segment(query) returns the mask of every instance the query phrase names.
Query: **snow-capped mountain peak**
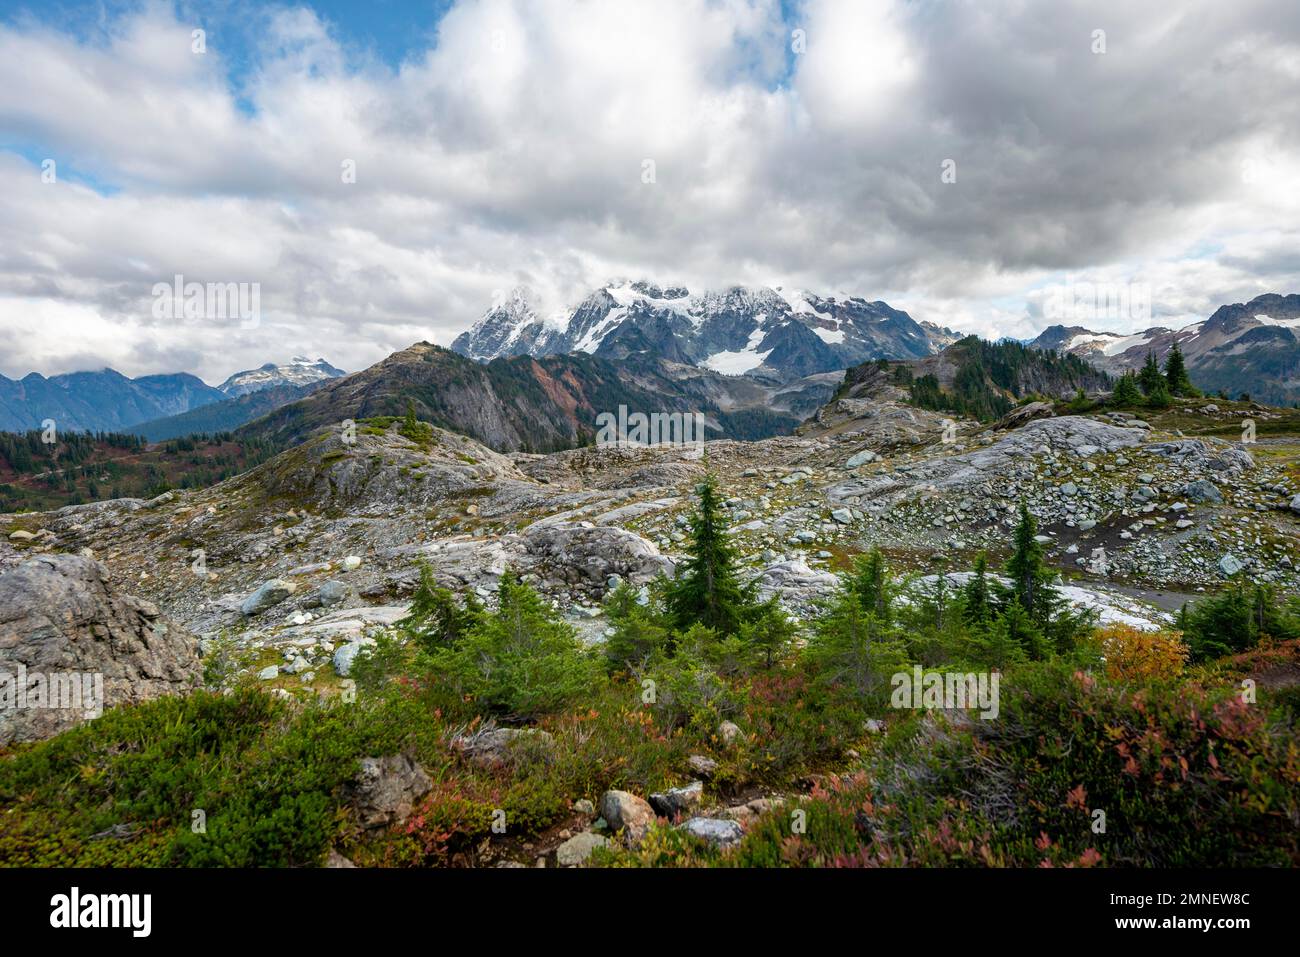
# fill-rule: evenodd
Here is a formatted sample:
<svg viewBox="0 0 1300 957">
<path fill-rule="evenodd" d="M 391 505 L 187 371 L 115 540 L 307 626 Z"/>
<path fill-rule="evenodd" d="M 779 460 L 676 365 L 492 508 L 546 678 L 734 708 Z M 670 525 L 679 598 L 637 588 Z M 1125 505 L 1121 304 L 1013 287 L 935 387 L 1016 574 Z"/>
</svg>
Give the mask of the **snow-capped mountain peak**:
<svg viewBox="0 0 1300 957">
<path fill-rule="evenodd" d="M 494 307 L 452 343 L 452 350 L 481 361 L 510 356 L 581 352 L 615 360 L 644 355 L 736 375 L 754 375 L 783 381 L 811 374 L 834 371 L 874 358 L 916 358 L 936 352 L 959 337 L 953 332 L 931 324 L 922 325 L 884 303 L 846 296 L 822 297 L 805 290 L 784 291 L 779 287 L 734 285 L 695 293 L 683 285 L 617 278 L 595 289 L 568 312 L 565 322 L 545 323 L 527 306 L 527 296 L 512 297 Z"/>
<path fill-rule="evenodd" d="M 480 361 L 487 361 L 496 358 L 530 354 L 537 355 L 547 354 L 546 343 L 562 335 L 567 324 L 567 319 L 542 318 L 533 307 L 531 291 L 520 285 L 495 301 L 475 323 L 452 343 L 451 349 Z"/>
<path fill-rule="evenodd" d="M 321 357 L 314 360 L 301 356 L 294 356 L 289 362 L 281 365 L 269 362 L 256 369 L 235 373 L 217 388 L 229 397 L 236 397 L 279 385 L 301 386 L 324 379 L 345 376 L 345 372 L 333 366 Z"/>
</svg>

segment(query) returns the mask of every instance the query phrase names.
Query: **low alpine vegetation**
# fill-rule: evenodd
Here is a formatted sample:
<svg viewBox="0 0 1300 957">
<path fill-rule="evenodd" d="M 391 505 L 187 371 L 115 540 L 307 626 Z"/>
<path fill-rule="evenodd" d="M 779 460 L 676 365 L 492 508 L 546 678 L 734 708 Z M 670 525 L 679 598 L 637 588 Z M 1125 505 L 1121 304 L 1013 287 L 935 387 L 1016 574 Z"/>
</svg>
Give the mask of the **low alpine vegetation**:
<svg viewBox="0 0 1300 957">
<path fill-rule="evenodd" d="M 969 574 L 895 575 L 879 550 L 858 556 L 816 614 L 797 621 L 738 569 L 715 480 L 700 484 L 684 560 L 674 575 L 638 588 L 624 582 L 607 595 L 603 641 L 585 640 L 525 578 L 507 571 L 491 599 L 444 587 L 426 565 L 407 616 L 354 662 L 355 693 L 303 703 L 239 685 L 117 710 L 51 740 L 14 749 L 0 764 L 0 860 L 13 865 L 310 865 L 336 851 L 363 865 L 454 867 L 531 854 L 591 825 L 600 805 L 655 794 L 659 815 L 597 823 L 588 863 L 616 866 L 883 866 L 1293 865 L 1300 862 L 1296 701 L 1265 683 L 1246 696 L 1241 674 L 1298 643 L 1300 615 L 1262 588 L 1235 588 L 1183 610 L 1175 629 L 1144 631 L 1070 608 L 1043 557 L 1033 513 L 1022 505 L 1009 557 L 995 575 L 982 554 Z M 362 760 L 405 755 L 414 785 L 402 814 L 373 820 L 357 790 Z M 939 698 L 900 708 L 895 691 L 915 677 L 981 679 L 1001 697 L 988 712 Z M 232 672 L 213 665 L 214 682 Z"/>
</svg>

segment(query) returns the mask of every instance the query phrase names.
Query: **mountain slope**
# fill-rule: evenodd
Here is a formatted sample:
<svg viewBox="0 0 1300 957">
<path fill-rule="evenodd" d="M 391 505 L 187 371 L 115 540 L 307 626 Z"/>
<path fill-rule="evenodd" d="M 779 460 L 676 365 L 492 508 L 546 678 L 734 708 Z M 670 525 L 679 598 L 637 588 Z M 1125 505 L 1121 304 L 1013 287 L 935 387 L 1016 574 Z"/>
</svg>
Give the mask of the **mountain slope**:
<svg viewBox="0 0 1300 957">
<path fill-rule="evenodd" d="M 667 363 L 642 360 L 616 364 L 588 355 L 521 356 L 480 363 L 430 343 L 418 343 L 359 373 L 326 383 L 308 397 L 274 411 L 242 428 L 241 434 L 269 438 L 282 448 L 320 429 L 337 426 L 345 420 L 404 415 L 409 403 L 419 419 L 474 438 L 495 450 L 549 451 L 584 444 L 594 440 L 599 413 L 617 413 L 620 404 L 635 412 L 704 412 L 711 436 L 755 437 L 789 430 L 801 415 L 768 409 L 769 392 L 750 382 L 748 394 L 742 394 L 719 376 Z"/>
<path fill-rule="evenodd" d="M 1082 327 L 1051 326 L 1030 343 L 1035 348 L 1056 350 L 1076 355 L 1112 374 L 1141 367 L 1149 351 L 1162 361 L 1177 341 L 1194 384 L 1210 393 L 1223 391 L 1232 396 L 1245 392 L 1264 403 L 1290 404 L 1300 401 L 1300 295 L 1266 294 L 1247 302 L 1221 306 L 1207 320 L 1175 330 L 1158 326 L 1132 335 L 1092 331 Z"/>
<path fill-rule="evenodd" d="M 283 383 L 274 384 L 221 401 L 208 404 L 181 414 L 152 420 L 132 426 L 129 431 L 154 442 L 190 435 L 210 435 L 233 430 L 281 407 L 309 395 L 325 384 L 326 378 L 298 385 Z"/>
<path fill-rule="evenodd" d="M 868 362 L 848 370 L 836 398 L 860 401 L 903 401 L 920 408 L 988 421 L 1004 415 L 1021 399 L 1033 395 L 1055 398 L 1073 398 L 1080 390 L 1091 394 L 1111 388 L 1111 378 L 1075 355 L 1055 353 L 1010 341 L 991 343 L 971 335 L 950 346 L 937 355 L 904 363 Z"/>
</svg>

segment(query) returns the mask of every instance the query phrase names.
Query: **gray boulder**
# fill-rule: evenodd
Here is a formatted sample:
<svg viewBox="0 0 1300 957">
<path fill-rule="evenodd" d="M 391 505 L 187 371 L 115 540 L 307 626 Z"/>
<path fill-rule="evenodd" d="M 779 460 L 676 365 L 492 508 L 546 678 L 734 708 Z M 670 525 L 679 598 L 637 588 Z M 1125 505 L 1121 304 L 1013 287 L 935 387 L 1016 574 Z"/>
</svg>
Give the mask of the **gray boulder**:
<svg viewBox="0 0 1300 957">
<path fill-rule="evenodd" d="M 349 642 L 336 650 L 332 660 L 335 671 L 341 677 L 349 677 L 353 664 L 363 648 L 375 645 L 374 639 L 368 638 L 363 638 Z"/>
<path fill-rule="evenodd" d="M 1229 553 L 1222 556 L 1218 563 L 1218 567 L 1224 576 L 1230 577 L 1241 571 L 1244 567 L 1243 563 L 1233 555 Z"/>
<path fill-rule="evenodd" d="M 606 838 L 592 832 L 581 832 L 563 843 L 556 849 L 556 856 L 557 864 L 564 867 L 578 866 L 585 863 L 596 848 L 607 846 L 608 842 Z"/>
<path fill-rule="evenodd" d="M 739 842 L 744 836 L 744 831 L 740 824 L 735 821 L 711 818 L 696 817 L 688 820 L 680 826 L 682 830 L 717 847 L 729 847 Z"/>
<path fill-rule="evenodd" d="M 1183 495 L 1192 501 L 1199 503 L 1220 504 L 1224 500 L 1218 488 L 1210 481 L 1203 479 L 1198 479 L 1187 484 L 1183 490 Z"/>
<path fill-rule="evenodd" d="M 296 591 L 296 585 L 277 578 L 267 581 L 245 599 L 240 608 L 241 613 L 247 618 L 259 614 L 290 597 Z"/>
<path fill-rule="evenodd" d="M 701 802 L 703 794 L 703 786 L 701 781 L 695 781 L 683 787 L 672 788 L 662 792 L 650 794 L 649 802 L 656 812 L 667 817 L 673 817 L 677 814 L 698 806 Z"/>
<path fill-rule="evenodd" d="M 329 580 L 324 583 L 312 594 L 303 601 L 303 606 L 311 608 L 320 607 L 330 607 L 344 602 L 355 593 L 355 589 L 343 582 L 336 580 Z"/>
</svg>

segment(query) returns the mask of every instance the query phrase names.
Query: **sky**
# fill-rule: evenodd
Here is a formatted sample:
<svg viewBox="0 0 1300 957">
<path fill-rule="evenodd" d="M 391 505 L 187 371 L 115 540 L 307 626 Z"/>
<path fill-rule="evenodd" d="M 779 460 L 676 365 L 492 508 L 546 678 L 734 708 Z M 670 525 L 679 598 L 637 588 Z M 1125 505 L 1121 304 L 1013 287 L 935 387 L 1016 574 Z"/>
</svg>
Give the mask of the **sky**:
<svg viewBox="0 0 1300 957">
<path fill-rule="evenodd" d="M 188 370 L 215 384 L 234 371 L 306 354 L 355 371 L 421 339 L 447 345 L 507 289 L 529 287 L 539 313 L 559 311 L 617 276 L 704 289 L 738 284 L 783 286 L 883 300 L 919 319 L 986 336 L 1026 338 L 1055 322 L 1121 332 L 1200 321 L 1221 304 L 1300 291 L 1300 8 L 1293 0 L 1085 0 L 597 0 L 503 0 L 133 3 L 0 0 L 0 375 L 112 367 L 128 375 Z M 169 300 L 176 277 L 202 291 L 236 289 L 257 309 L 224 316 Z M 1086 312 L 1090 290 L 1141 290 L 1151 307 Z"/>
</svg>

